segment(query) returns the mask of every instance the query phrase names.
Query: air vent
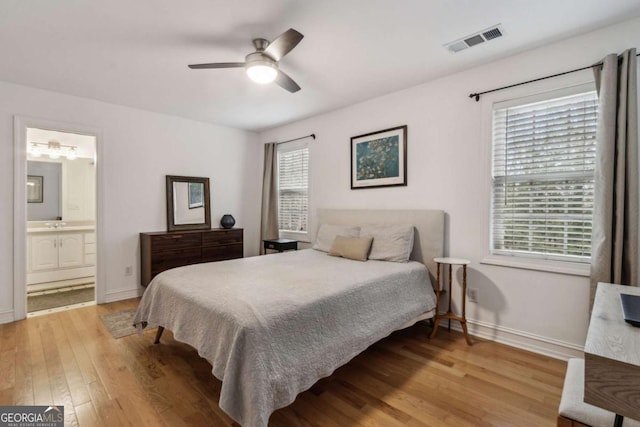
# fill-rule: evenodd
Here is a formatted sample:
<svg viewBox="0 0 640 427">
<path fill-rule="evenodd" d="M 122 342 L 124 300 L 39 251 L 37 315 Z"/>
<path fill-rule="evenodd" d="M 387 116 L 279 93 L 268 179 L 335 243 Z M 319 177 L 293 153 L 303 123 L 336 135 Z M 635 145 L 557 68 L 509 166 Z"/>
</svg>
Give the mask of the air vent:
<svg viewBox="0 0 640 427">
<path fill-rule="evenodd" d="M 449 46 L 449 50 L 455 53 L 456 52 L 466 49 L 469 47 L 464 41 L 460 41 Z"/>
<path fill-rule="evenodd" d="M 475 36 L 465 39 L 464 42 L 470 47 L 472 47 L 485 41 L 482 36 L 478 35 L 475 35 Z"/>
<path fill-rule="evenodd" d="M 504 32 L 500 23 L 491 27 L 446 44 L 444 46 L 452 53 L 456 53 L 466 49 L 503 36 Z"/>
<path fill-rule="evenodd" d="M 482 36 L 488 41 L 502 36 L 503 35 L 499 28 L 496 27 L 482 33 Z"/>
</svg>

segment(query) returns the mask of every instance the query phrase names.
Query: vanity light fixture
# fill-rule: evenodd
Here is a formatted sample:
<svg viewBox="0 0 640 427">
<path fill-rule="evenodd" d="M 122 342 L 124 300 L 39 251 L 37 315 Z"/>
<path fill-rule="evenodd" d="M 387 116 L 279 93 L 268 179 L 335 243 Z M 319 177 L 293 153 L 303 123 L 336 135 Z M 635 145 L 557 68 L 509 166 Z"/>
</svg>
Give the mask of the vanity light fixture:
<svg viewBox="0 0 640 427">
<path fill-rule="evenodd" d="M 77 146 L 63 145 L 56 141 L 50 141 L 47 143 L 31 142 L 28 151 L 29 154 L 34 157 L 39 157 L 44 154 L 49 156 L 50 159 L 57 159 L 64 155 L 69 160 L 73 160 L 77 158 Z"/>
<path fill-rule="evenodd" d="M 33 157 L 39 157 L 42 155 L 42 151 L 40 147 L 35 143 L 31 143 L 31 144 L 28 150 L 29 154 Z"/>
</svg>

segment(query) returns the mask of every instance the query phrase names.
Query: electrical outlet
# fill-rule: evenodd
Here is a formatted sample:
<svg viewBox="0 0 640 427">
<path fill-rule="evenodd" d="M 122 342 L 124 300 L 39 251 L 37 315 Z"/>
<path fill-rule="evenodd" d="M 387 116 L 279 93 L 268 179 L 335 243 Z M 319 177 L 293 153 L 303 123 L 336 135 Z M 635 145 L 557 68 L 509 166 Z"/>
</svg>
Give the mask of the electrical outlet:
<svg viewBox="0 0 640 427">
<path fill-rule="evenodd" d="M 125 276 L 132 276 L 133 274 L 132 266 L 126 266 L 125 269 Z"/>
<path fill-rule="evenodd" d="M 479 302 L 478 301 L 478 289 L 474 288 L 469 288 L 467 291 L 469 301 L 475 303 Z"/>
</svg>

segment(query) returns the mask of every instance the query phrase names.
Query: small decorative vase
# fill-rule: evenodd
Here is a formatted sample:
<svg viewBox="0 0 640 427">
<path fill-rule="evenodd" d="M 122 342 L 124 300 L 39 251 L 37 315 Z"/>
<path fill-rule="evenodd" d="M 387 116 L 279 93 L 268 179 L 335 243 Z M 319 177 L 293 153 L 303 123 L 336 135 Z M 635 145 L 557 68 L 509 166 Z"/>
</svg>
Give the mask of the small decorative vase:
<svg viewBox="0 0 640 427">
<path fill-rule="evenodd" d="M 221 219 L 220 224 L 223 228 L 228 229 L 232 228 L 235 224 L 235 220 L 233 216 L 229 214 L 224 214 Z"/>
</svg>

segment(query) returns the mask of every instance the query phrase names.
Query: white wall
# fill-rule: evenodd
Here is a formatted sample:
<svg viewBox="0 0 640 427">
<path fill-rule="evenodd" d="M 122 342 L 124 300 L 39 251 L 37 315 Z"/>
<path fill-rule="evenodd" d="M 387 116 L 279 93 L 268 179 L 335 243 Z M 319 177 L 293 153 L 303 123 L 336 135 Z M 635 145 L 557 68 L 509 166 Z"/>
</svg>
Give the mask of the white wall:
<svg viewBox="0 0 640 427">
<path fill-rule="evenodd" d="M 264 143 L 315 133 L 318 138 L 310 143 L 310 185 L 312 211 L 319 207 L 334 208 L 440 208 L 447 212 L 447 254 L 472 260 L 467 283 L 479 291 L 478 304 L 467 304 L 467 315 L 472 321 L 471 330 L 478 334 L 541 352 L 563 356 L 579 353 L 586 337 L 589 284 L 587 277 L 495 266 L 480 263 L 488 254 L 488 218 L 490 199 L 490 141 L 487 135 L 492 102 L 592 80 L 590 70 L 485 96 L 478 103 L 469 99 L 468 94 L 585 66 L 599 61 L 605 54 L 640 46 L 640 20 L 636 19 L 528 52 L 356 105 L 261 133 L 260 140 Z M 350 137 L 403 124 L 408 125 L 408 187 L 350 190 Z"/>
<path fill-rule="evenodd" d="M 166 230 L 165 174 L 210 177 L 211 187 L 212 223 L 216 226 L 224 213 L 232 213 L 237 221 L 237 227 L 245 227 L 245 255 L 257 255 L 258 249 L 260 190 L 259 178 L 261 165 L 259 157 L 262 150 L 254 133 L 153 113 L 8 83 L 0 82 L 0 146 L 3 153 L 0 157 L 0 323 L 13 320 L 13 223 L 14 115 L 26 116 L 82 125 L 102 129 L 102 158 L 98 158 L 98 166 L 102 168 L 104 181 L 102 198 L 104 208 L 102 240 L 105 264 L 100 266 L 105 273 L 106 300 L 115 300 L 139 294 L 139 232 Z M 131 265 L 135 270 L 133 276 L 125 276 L 125 267 Z"/>
</svg>

